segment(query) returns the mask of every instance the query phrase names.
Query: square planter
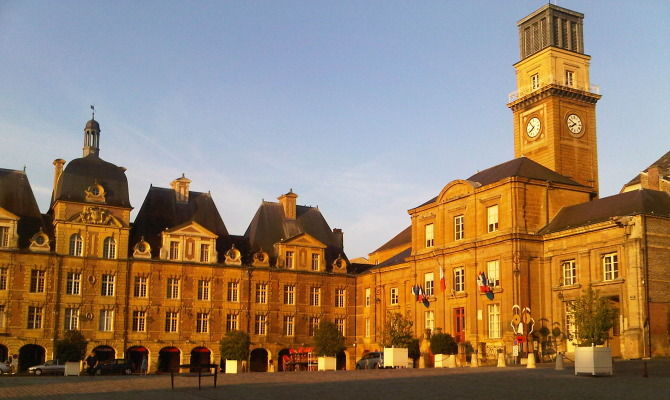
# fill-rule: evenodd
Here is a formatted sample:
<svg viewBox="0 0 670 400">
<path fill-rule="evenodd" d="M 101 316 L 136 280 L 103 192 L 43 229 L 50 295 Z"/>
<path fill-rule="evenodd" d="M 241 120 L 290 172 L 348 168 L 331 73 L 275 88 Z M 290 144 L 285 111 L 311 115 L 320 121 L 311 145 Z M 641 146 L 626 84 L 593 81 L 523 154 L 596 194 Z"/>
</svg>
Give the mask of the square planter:
<svg viewBox="0 0 670 400">
<path fill-rule="evenodd" d="M 241 361 L 235 360 L 226 360 L 225 363 L 225 373 L 228 374 L 236 374 L 242 372 L 241 367 Z"/>
<path fill-rule="evenodd" d="M 587 373 L 593 375 L 613 375 L 611 349 L 608 347 L 575 347 L 575 375 L 582 373 Z"/>
<path fill-rule="evenodd" d="M 448 367 L 448 361 L 449 355 L 445 354 L 435 354 L 434 357 L 434 367 L 437 368 L 444 368 Z"/>
<path fill-rule="evenodd" d="M 332 370 L 332 371 L 336 370 L 336 358 L 334 357 L 318 357 L 318 371 L 327 371 Z"/>
<path fill-rule="evenodd" d="M 66 362 L 65 365 L 64 375 L 67 376 L 79 376 L 80 373 L 82 369 L 81 366 L 81 361 L 77 362 Z"/>
<path fill-rule="evenodd" d="M 406 368 L 408 364 L 408 348 L 384 348 L 384 368 Z"/>
</svg>

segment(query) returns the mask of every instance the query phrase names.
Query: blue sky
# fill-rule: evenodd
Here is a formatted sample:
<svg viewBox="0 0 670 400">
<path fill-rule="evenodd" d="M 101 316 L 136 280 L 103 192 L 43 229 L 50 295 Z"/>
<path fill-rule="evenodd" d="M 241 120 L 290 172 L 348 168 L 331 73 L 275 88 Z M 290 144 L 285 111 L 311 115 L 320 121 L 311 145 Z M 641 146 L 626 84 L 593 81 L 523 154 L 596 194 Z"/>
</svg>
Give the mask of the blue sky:
<svg viewBox="0 0 670 400">
<path fill-rule="evenodd" d="M 271 200 L 292 188 L 299 195 L 298 204 L 318 205 L 332 227 L 343 228 L 348 257 L 365 256 L 409 224 L 407 210 L 438 194 L 444 184 L 513 158 L 512 113 L 506 106 L 508 93 L 516 89 L 513 65 L 519 58 L 516 22 L 546 3 L 539 1 L 136 1 L 1 1 L 0 12 L 0 168 L 26 169 L 42 212 L 47 212 L 55 157 L 70 160 L 81 156 L 83 126 L 90 117 L 89 104 L 95 104 L 101 128 L 101 158 L 127 168 L 132 204 L 138 211 L 150 185 L 165 187 L 184 172 L 196 191 L 210 191 L 231 234 L 243 234 L 262 199 Z M 597 107 L 601 196 L 610 195 L 670 148 L 670 23 L 670 1 L 567 1 L 558 1 L 559 5 L 585 14 L 585 49 L 592 56 L 591 79 L 603 96 Z"/>
</svg>

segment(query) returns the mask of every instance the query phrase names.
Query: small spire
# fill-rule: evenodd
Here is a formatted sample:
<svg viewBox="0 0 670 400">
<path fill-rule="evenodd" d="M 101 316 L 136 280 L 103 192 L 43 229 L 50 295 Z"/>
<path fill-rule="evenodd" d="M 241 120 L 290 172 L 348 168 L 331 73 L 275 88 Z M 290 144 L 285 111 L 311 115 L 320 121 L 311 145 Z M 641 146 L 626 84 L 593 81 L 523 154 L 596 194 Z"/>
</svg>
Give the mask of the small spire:
<svg viewBox="0 0 670 400">
<path fill-rule="evenodd" d="M 94 105 L 90 105 L 90 107 L 92 111 L 92 120 L 95 120 L 95 110 Z"/>
</svg>

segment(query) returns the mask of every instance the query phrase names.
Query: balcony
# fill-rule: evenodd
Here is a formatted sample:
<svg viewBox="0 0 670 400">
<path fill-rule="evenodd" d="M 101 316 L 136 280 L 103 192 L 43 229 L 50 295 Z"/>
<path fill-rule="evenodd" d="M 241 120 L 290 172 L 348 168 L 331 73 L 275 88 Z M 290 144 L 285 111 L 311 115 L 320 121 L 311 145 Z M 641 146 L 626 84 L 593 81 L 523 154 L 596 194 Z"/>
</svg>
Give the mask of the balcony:
<svg viewBox="0 0 670 400">
<path fill-rule="evenodd" d="M 507 102 L 512 103 L 534 92 L 539 91 L 547 87 L 555 87 L 577 92 L 584 92 L 600 96 L 600 87 L 595 85 L 587 85 L 586 82 L 581 82 L 574 80 L 570 82 L 566 81 L 564 78 L 560 79 L 556 79 L 552 76 L 541 80 L 535 85 L 529 85 L 522 87 L 518 90 L 509 93 Z"/>
</svg>

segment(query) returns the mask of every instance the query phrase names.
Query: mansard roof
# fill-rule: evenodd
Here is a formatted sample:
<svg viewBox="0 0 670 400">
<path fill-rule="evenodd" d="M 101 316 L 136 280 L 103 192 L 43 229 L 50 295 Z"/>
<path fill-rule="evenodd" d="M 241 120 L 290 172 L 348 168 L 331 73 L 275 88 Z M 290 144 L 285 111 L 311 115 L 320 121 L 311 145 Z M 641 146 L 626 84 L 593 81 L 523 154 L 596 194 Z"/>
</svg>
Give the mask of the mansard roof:
<svg viewBox="0 0 670 400">
<path fill-rule="evenodd" d="M 48 234 L 50 233 L 49 225 L 44 222 L 45 217 L 41 214 L 29 182 L 27 176 L 24 171 L 5 169 L 0 168 L 0 207 L 16 215 L 19 219 L 17 228 L 19 237 L 19 247 L 22 248 L 29 246 L 29 239 L 41 229 Z"/>
<path fill-rule="evenodd" d="M 546 234 L 606 221 L 614 217 L 629 216 L 641 214 L 670 217 L 670 195 L 664 192 L 646 189 L 642 189 L 623 193 L 563 208 L 559 212 L 550 223 L 545 226 L 539 233 Z"/>
<path fill-rule="evenodd" d="M 666 177 L 670 176 L 670 151 L 666 153 L 644 170 L 642 172 L 647 174 L 650 168 L 657 167 L 659 170 L 659 176 Z M 628 186 L 637 184 L 641 182 L 641 174 L 638 174 L 625 185 L 623 186 Z"/>
<path fill-rule="evenodd" d="M 228 232 L 213 200 L 209 193 L 189 191 L 188 202 L 181 203 L 176 200 L 175 190 L 151 186 L 133 224 L 131 244 L 132 247 L 142 236 L 150 243 L 154 256 L 157 256 L 161 245 L 161 232 L 189 222 L 196 222 L 220 237 L 228 236 Z M 216 250 L 220 250 L 218 244 Z"/>
<path fill-rule="evenodd" d="M 374 253 L 394 248 L 399 247 L 403 245 L 411 246 L 412 233 L 411 230 L 412 226 L 410 225 L 387 242 L 380 247 L 371 253 Z"/>
<path fill-rule="evenodd" d="M 85 157 L 76 159 L 69 162 L 61 174 L 56 184 L 52 199 L 52 203 L 58 200 L 77 202 L 85 202 L 85 190 L 96 183 L 102 185 L 105 191 L 105 205 L 131 208 L 129 199 L 127 179 L 125 173 L 125 168 L 117 166 L 111 163 L 104 161 L 95 154 L 91 154 Z"/>
<path fill-rule="evenodd" d="M 278 256 L 274 244 L 303 233 L 307 233 L 326 245 L 326 259 L 328 266 L 340 255 L 346 259 L 344 251 L 338 240 L 318 208 L 296 205 L 296 219 L 289 219 L 285 217 L 282 205 L 278 203 L 263 201 L 253 218 L 244 235 L 248 240 L 251 251 L 264 250 L 274 259 Z"/>
<path fill-rule="evenodd" d="M 404 263 L 406 258 L 410 256 L 412 251 L 411 247 L 402 251 L 390 258 L 374 266 L 373 268 L 378 268 L 396 265 Z"/>
</svg>

